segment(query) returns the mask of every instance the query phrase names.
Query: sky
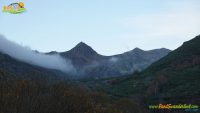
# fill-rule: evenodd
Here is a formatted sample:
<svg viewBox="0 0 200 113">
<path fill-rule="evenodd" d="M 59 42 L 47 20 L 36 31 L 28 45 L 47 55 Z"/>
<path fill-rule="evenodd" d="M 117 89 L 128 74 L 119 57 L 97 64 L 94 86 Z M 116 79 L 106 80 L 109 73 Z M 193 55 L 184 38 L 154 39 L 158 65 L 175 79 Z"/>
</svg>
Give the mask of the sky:
<svg viewBox="0 0 200 113">
<path fill-rule="evenodd" d="M 112 55 L 122 53 L 138 47 L 145 50 L 149 50 L 159 48 L 167 48 L 173 50 L 182 45 L 182 43 L 195 37 L 200 34 L 200 0 L 72 0 L 22 0 L 20 2 L 24 2 L 27 10 L 25 13 L 16 15 L 0 12 L 0 34 L 5 36 L 7 39 L 28 47 L 34 50 L 37 50 L 42 52 L 57 51 L 61 52 L 70 50 L 72 48 L 81 41 L 89 45 L 100 54 L 105 55 Z M 14 2 L 19 2 L 19 0 L 0 0 L 0 7 L 2 11 L 4 5 L 8 5 Z"/>
</svg>

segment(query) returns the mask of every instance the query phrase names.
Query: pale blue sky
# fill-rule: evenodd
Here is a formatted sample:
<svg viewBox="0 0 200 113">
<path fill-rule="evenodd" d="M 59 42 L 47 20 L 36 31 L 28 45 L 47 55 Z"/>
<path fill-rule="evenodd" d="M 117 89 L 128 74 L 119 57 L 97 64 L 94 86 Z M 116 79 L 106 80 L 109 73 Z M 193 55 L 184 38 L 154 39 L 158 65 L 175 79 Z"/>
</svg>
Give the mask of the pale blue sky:
<svg viewBox="0 0 200 113">
<path fill-rule="evenodd" d="M 174 49 L 181 45 L 185 41 L 189 40 L 200 33 L 200 0 L 72 0 L 33 0 L 20 0 L 26 4 L 27 12 L 17 15 L 0 12 L 0 33 L 10 40 L 14 41 L 25 46 L 44 52 L 56 50 L 57 51 L 66 51 L 72 48 L 78 43 L 82 41 L 93 47 L 98 53 L 105 55 L 111 55 L 125 52 L 136 47 L 146 50 L 165 47 L 165 48 Z M 13 2 L 19 2 L 19 0 L 0 0 L 1 11 L 4 5 L 8 5 Z"/>
</svg>

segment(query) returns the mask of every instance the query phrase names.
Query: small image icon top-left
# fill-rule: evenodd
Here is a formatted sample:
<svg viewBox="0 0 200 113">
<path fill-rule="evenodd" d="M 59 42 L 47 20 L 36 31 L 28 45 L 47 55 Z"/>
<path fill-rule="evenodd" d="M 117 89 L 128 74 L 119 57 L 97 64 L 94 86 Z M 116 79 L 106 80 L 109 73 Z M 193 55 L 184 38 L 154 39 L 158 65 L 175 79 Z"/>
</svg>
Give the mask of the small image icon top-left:
<svg viewBox="0 0 200 113">
<path fill-rule="evenodd" d="M 26 11 L 25 4 L 22 2 L 18 2 L 20 3 L 11 3 L 11 4 L 7 6 L 5 5 L 3 8 L 3 12 L 13 14 L 18 14 L 22 13 Z"/>
</svg>

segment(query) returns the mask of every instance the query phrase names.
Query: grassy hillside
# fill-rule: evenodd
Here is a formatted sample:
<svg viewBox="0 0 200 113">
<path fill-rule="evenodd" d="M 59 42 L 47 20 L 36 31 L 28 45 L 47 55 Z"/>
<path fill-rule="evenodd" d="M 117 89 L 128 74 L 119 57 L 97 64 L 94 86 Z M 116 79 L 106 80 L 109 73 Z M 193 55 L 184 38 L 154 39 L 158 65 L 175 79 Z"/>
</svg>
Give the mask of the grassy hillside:
<svg viewBox="0 0 200 113">
<path fill-rule="evenodd" d="M 157 103 L 179 103 L 177 104 L 184 103 L 193 103 L 200 104 L 200 83 L 199 85 L 200 79 L 200 36 L 198 36 L 193 39 L 184 43 L 182 46 L 170 53 L 165 57 L 153 64 L 143 72 L 132 75 L 126 77 L 122 77 L 106 79 L 94 80 L 96 81 L 86 80 L 84 81 L 87 85 L 93 89 L 97 88 L 98 90 L 102 90 L 113 96 L 118 97 L 126 97 L 143 100 L 142 103 L 148 104 Z"/>
<path fill-rule="evenodd" d="M 176 102 L 190 102 L 199 103 L 200 95 L 200 83 L 199 85 L 200 79 L 200 36 L 198 36 L 193 39 L 184 43 L 183 45 L 159 61 L 155 63 L 142 73 L 142 75 L 143 79 L 148 81 L 148 85 L 146 87 L 146 92 L 145 92 L 147 95 L 151 95 L 156 99 L 164 101 Z"/>
</svg>

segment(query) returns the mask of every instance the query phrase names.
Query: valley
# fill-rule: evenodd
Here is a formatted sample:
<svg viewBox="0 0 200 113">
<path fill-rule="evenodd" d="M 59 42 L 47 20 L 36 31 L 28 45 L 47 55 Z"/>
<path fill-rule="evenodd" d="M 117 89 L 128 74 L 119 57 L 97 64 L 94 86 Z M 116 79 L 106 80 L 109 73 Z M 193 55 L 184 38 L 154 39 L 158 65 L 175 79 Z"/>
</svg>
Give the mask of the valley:
<svg viewBox="0 0 200 113">
<path fill-rule="evenodd" d="M 85 111 L 87 113 L 103 113 L 101 112 L 110 113 L 131 113 L 137 111 L 137 113 L 145 113 L 154 112 L 148 110 L 148 105 L 163 103 L 168 103 L 177 104 L 182 103 L 199 105 L 200 85 L 199 86 L 200 74 L 200 62 L 199 58 L 200 52 L 199 48 L 200 36 L 198 36 L 193 39 L 184 43 L 183 45 L 160 59 L 152 57 L 159 60 L 153 63 L 148 67 L 144 68 L 144 71 L 136 71 L 131 74 L 116 76 L 96 76 L 95 74 L 90 76 L 85 76 L 78 78 L 71 77 L 58 70 L 47 69 L 29 64 L 12 58 L 8 55 L 1 53 L 0 56 L 0 94 L 1 98 L 0 101 L 1 111 L 3 112 L 10 113 L 19 111 L 23 113 L 37 111 L 37 113 L 54 112 L 60 112 L 64 111 L 72 113 L 77 113 Z M 90 48 L 89 51 L 84 52 L 81 48 L 89 48 L 85 44 L 81 43 L 76 47 L 69 51 L 64 53 L 57 53 L 55 52 L 47 54 L 60 54 L 70 59 L 70 55 L 75 55 L 74 59 L 75 60 L 71 63 L 80 68 L 90 63 L 90 59 L 95 59 L 93 61 L 109 60 L 109 57 L 99 55 Z M 134 49 L 131 55 L 148 56 L 148 58 L 164 49 L 145 51 L 138 49 Z M 119 55 L 115 55 L 115 57 L 126 56 L 127 53 Z M 185 111 L 170 111 L 174 113 L 183 112 Z M 134 57 L 138 59 L 142 57 Z M 116 106 L 120 106 L 118 110 Z M 77 61 L 77 56 L 80 61 Z M 83 56 L 85 55 L 91 55 L 89 56 Z M 86 58 L 90 58 L 87 61 Z M 22 104 L 16 104 L 20 102 Z"/>
</svg>

